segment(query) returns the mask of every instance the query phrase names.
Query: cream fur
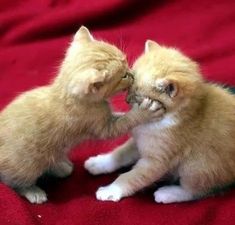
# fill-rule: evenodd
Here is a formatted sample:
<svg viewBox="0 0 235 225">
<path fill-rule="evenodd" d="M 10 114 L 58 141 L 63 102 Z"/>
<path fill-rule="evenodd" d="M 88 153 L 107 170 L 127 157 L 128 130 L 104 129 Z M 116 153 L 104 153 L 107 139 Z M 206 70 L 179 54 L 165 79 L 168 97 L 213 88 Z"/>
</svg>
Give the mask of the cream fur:
<svg viewBox="0 0 235 225">
<path fill-rule="evenodd" d="M 167 174 L 171 174 L 180 181 L 180 186 L 166 186 L 159 189 L 154 193 L 156 202 L 167 203 L 188 201 L 207 196 L 215 189 L 224 187 L 229 185 L 235 181 L 235 100 L 234 96 L 219 86 L 206 82 L 202 77 L 196 63 L 195 63 L 176 49 L 162 47 L 152 41 L 147 41 L 145 53 L 137 59 L 133 67 L 135 74 L 135 78 L 128 99 L 129 103 L 148 101 L 152 99 L 162 102 L 166 110 L 166 112 L 161 121 L 153 121 L 137 127 L 133 129 L 133 146 L 136 146 L 135 151 L 139 152 L 139 159 L 132 170 L 121 175 L 112 183 L 122 194 L 119 199 L 131 195 L 145 187 L 162 178 Z M 118 148 L 122 156 L 126 161 L 129 155 L 129 148 Z M 112 196 L 112 189 L 103 187 L 102 192 L 107 192 L 104 196 Z M 108 154 L 114 156 L 119 155 L 116 150 Z M 123 165 L 120 161 L 119 166 Z M 106 200 L 103 196 L 102 200 Z"/>
</svg>

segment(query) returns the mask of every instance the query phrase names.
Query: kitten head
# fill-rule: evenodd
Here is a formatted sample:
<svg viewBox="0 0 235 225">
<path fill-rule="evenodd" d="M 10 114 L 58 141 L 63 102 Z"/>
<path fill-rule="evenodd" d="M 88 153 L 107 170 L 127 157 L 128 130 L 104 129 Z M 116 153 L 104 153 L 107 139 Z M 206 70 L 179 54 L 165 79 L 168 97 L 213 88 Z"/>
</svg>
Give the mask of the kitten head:
<svg viewBox="0 0 235 225">
<path fill-rule="evenodd" d="M 128 71 L 128 63 L 125 55 L 115 46 L 102 41 L 95 40 L 86 27 L 82 26 L 75 35 L 63 61 L 60 74 L 55 82 L 60 85 L 59 86 L 65 90 L 67 95 L 81 98 L 86 97 L 90 100 L 98 100 L 109 97 L 116 93 L 127 89 L 132 84 L 133 80 L 132 76 Z"/>
<path fill-rule="evenodd" d="M 141 101 L 144 96 L 162 102 L 168 112 L 174 110 L 184 105 L 200 90 L 200 86 L 202 82 L 202 78 L 198 70 L 197 64 L 184 55 L 179 51 L 173 48 L 169 48 L 158 45 L 156 42 L 148 40 L 145 45 L 145 52 L 136 61 L 133 66 L 134 78 L 134 82 L 129 93 L 128 99 L 130 103 L 136 101 Z"/>
</svg>

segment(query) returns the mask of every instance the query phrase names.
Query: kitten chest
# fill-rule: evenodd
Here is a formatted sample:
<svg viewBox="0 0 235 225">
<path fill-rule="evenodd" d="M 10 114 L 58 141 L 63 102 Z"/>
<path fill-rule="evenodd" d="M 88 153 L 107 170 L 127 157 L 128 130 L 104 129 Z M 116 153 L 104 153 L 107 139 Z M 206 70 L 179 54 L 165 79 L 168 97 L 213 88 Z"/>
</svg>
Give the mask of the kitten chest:
<svg viewBox="0 0 235 225">
<path fill-rule="evenodd" d="M 172 144 L 172 138 L 170 130 L 173 126 L 177 125 L 177 122 L 173 116 L 168 114 L 162 120 L 145 124 L 137 126 L 137 127 L 132 130 L 133 138 L 134 138 L 137 145 L 139 151 L 141 155 L 156 154 L 157 154 L 162 151 L 166 151 L 164 150 L 168 148 L 168 146 Z"/>
</svg>

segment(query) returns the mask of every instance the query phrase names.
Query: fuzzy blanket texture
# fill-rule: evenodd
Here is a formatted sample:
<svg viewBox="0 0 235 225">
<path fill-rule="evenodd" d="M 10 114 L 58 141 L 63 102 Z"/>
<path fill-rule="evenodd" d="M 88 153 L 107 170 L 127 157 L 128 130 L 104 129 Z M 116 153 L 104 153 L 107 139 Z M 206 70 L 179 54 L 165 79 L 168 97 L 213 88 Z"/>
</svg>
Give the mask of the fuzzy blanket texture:
<svg viewBox="0 0 235 225">
<path fill-rule="evenodd" d="M 143 52 L 145 39 L 152 39 L 162 44 L 177 47 L 200 63 L 204 75 L 208 80 L 235 86 L 235 0 L 206 0 L 202 1 L 178 0 L 94 0 L 0 0 L 0 105 L 1 109 L 7 104 L 18 94 L 37 86 L 46 85 L 56 74 L 59 65 L 63 58 L 65 50 L 72 36 L 81 25 L 86 25 L 97 38 L 103 39 L 115 44 L 126 52 L 131 63 Z M 71 152 L 71 159 L 75 165 L 75 169 L 71 177 L 64 179 L 44 179 L 40 185 L 47 191 L 49 200 L 46 204 L 38 205 L 33 205 L 17 195 L 12 189 L 0 183 L 0 225 L 34 225 L 38 224 L 55 225 L 156 225 L 210 225 L 231 225 L 235 223 L 235 188 L 221 195 L 194 202 L 164 205 L 155 203 L 153 196 L 154 189 L 148 189 L 117 203 L 109 202 L 100 202 L 95 199 L 95 192 L 99 186 L 108 184 L 116 178 L 119 172 L 109 175 L 95 177 L 88 174 L 83 167 L 84 160 L 91 156 L 102 152 L 106 152 L 125 141 L 128 137 L 124 136 L 114 140 L 86 141 Z M 128 107 L 124 101 L 124 95 L 120 95 L 112 99 L 115 110 L 127 110 Z"/>
</svg>

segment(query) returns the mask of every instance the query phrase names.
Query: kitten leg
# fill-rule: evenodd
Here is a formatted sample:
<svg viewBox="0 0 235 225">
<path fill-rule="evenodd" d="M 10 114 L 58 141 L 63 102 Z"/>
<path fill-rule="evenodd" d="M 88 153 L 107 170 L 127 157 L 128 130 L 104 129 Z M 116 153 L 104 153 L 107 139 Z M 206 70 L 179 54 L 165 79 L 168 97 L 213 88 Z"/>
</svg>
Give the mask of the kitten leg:
<svg viewBox="0 0 235 225">
<path fill-rule="evenodd" d="M 29 202 L 39 204 L 43 203 L 47 201 L 47 197 L 46 193 L 42 189 L 35 185 L 33 185 L 29 187 L 25 187 L 17 188 L 16 190 L 20 195 L 25 197 L 25 198 L 29 200 Z"/>
<path fill-rule="evenodd" d="M 114 171 L 126 166 L 130 165 L 134 163 L 138 160 L 139 156 L 139 154 L 134 142 L 132 138 L 123 144 L 123 145 L 119 146 L 111 152 L 106 154 L 100 155 L 94 157 L 90 157 L 89 159 L 85 161 L 84 167 L 92 174 L 95 175 L 114 172 Z"/>
<path fill-rule="evenodd" d="M 122 198 L 131 195 L 147 186 L 151 185 L 155 181 L 160 179 L 167 171 L 167 167 L 162 165 L 160 162 L 154 159 L 146 158 L 141 158 L 133 168 L 132 170 L 119 176 L 113 183 L 109 185 L 104 187 L 100 187 L 96 193 L 96 197 L 98 200 L 107 201 L 118 201 Z"/>
<path fill-rule="evenodd" d="M 57 177 L 63 178 L 67 177 L 72 174 L 73 168 L 73 163 L 67 158 L 62 161 L 58 162 L 50 168 L 49 173 L 50 174 Z"/>
<path fill-rule="evenodd" d="M 35 184 L 37 180 L 43 173 L 43 171 L 38 169 L 37 166 L 30 168 L 30 166 L 23 168 L 23 166 L 27 164 L 23 164 L 19 165 L 15 166 L 17 167 L 11 166 L 13 167 L 5 167 L 7 168 L 1 170 L 1 176 L 0 178 L 3 183 L 9 186 L 22 196 L 24 196 L 29 202 L 33 203 L 40 204 L 47 201 L 47 197 L 46 193 L 42 189 L 35 185 Z"/>
<path fill-rule="evenodd" d="M 190 201 L 195 199 L 192 193 L 185 189 L 181 186 L 177 185 L 173 185 L 169 186 L 164 186 L 155 191 L 154 196 L 156 202 L 159 203 L 163 203 L 167 204 L 168 203 L 181 202 Z"/>
<path fill-rule="evenodd" d="M 134 104 L 133 108 L 127 113 L 125 115 L 121 116 L 110 115 L 110 119 L 108 117 L 103 126 L 96 126 L 92 128 L 93 131 L 95 136 L 102 138 L 111 138 L 119 136 L 125 134 L 132 129 L 137 126 L 144 123 L 152 121 L 153 119 L 157 120 L 161 118 L 164 114 L 165 110 L 163 106 L 160 102 L 151 100 L 147 98 L 141 103 L 139 107 L 138 104 Z"/>
</svg>

